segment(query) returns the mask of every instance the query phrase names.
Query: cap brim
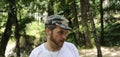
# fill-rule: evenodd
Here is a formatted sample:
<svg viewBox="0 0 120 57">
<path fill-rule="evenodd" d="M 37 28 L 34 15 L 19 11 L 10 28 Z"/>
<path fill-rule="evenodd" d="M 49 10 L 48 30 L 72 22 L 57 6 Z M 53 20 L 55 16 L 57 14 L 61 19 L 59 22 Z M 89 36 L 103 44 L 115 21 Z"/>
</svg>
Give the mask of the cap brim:
<svg viewBox="0 0 120 57">
<path fill-rule="evenodd" d="M 62 24 L 57 24 L 56 22 L 56 25 L 62 28 L 67 30 L 72 31 L 72 28 L 69 27 Z"/>
</svg>

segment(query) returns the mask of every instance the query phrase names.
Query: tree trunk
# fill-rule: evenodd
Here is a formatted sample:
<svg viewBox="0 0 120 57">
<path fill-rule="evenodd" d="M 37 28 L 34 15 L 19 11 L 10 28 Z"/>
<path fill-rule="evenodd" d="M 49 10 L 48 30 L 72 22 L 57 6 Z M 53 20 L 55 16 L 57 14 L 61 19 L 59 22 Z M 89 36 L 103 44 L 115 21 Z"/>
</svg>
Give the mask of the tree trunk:
<svg viewBox="0 0 120 57">
<path fill-rule="evenodd" d="M 84 44 L 83 40 L 80 36 L 81 34 L 79 30 L 79 24 L 77 15 L 78 15 L 76 7 L 76 3 L 75 2 L 77 1 L 73 0 L 72 3 L 72 11 L 74 19 L 73 21 L 74 25 L 75 33 L 76 33 L 76 37 L 77 41 L 75 42 L 78 42 L 78 45 L 81 46 Z"/>
<path fill-rule="evenodd" d="M 101 28 L 101 35 L 100 42 L 102 46 L 104 43 L 104 28 L 103 15 L 103 10 L 102 3 L 103 5 L 103 0 L 100 0 L 100 16 Z"/>
<path fill-rule="evenodd" d="M 9 38 L 11 34 L 12 31 L 11 31 L 13 23 L 15 26 L 15 36 L 17 40 L 16 39 L 17 44 L 16 47 L 17 45 L 17 50 L 19 50 L 18 46 L 19 48 L 19 36 L 20 38 L 19 34 L 18 23 L 17 17 L 16 8 L 15 0 L 10 1 L 12 0 L 8 1 L 9 5 L 9 9 L 10 11 L 8 13 L 8 18 L 5 31 L 4 32 L 2 36 L 2 39 L 0 45 L 0 57 L 5 57 L 5 52 L 7 44 L 9 40 Z M 18 51 L 17 54 L 18 56 L 18 53 L 21 51 Z M 20 57 L 19 55 L 18 57 Z"/>
<path fill-rule="evenodd" d="M 86 46 L 86 47 L 90 48 L 93 47 L 91 43 L 90 37 L 89 30 L 87 23 L 88 19 L 87 16 L 88 18 L 89 6 L 89 0 L 80 0 L 81 8 L 81 13 L 82 21 L 83 29 L 85 34 L 85 38 L 86 44 L 85 42 Z"/>
<path fill-rule="evenodd" d="M 10 11 L 8 13 L 8 20 L 7 21 L 5 30 L 2 36 L 2 38 L 0 44 L 0 57 L 5 57 L 5 52 L 7 44 L 9 40 L 10 34 L 11 36 L 11 31 L 14 17 L 15 16 L 14 11 L 14 5 L 13 1 L 9 1 L 9 9 Z"/>
<path fill-rule="evenodd" d="M 0 44 L 0 57 L 4 57 L 7 44 L 9 40 L 9 38 L 11 34 L 12 22 L 12 15 L 13 17 L 12 13 L 8 13 L 8 19 L 6 24 L 6 28 L 2 36 L 2 38 Z"/>
<path fill-rule="evenodd" d="M 97 48 L 97 57 L 102 57 L 102 54 L 100 44 L 100 40 L 97 35 L 95 25 L 93 18 L 93 13 L 91 12 L 89 12 L 89 17 L 92 27 L 94 39 L 96 48 Z"/>
<path fill-rule="evenodd" d="M 17 14 L 15 14 L 15 24 L 14 22 L 15 26 L 15 32 L 16 44 L 16 51 L 17 57 L 20 57 L 20 41 L 19 43 L 20 36 L 19 29 L 19 25 L 17 17 Z"/>
<path fill-rule="evenodd" d="M 97 14 L 94 12 L 93 12 L 95 8 L 94 6 L 90 12 L 89 10 L 89 17 L 92 27 L 93 35 L 95 43 L 95 45 L 97 49 L 97 57 L 102 57 L 102 54 L 100 42 L 100 38 L 98 38 L 95 25 L 93 17 Z M 93 0 L 93 4 L 95 5 L 95 0 Z"/>
</svg>

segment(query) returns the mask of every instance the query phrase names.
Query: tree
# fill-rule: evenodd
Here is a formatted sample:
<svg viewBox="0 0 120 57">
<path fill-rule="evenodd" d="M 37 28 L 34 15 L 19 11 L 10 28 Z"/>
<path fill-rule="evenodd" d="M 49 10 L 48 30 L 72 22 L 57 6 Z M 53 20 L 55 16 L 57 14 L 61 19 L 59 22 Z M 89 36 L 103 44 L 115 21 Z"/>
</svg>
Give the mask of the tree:
<svg viewBox="0 0 120 57">
<path fill-rule="evenodd" d="M 101 29 L 101 38 L 100 41 L 102 46 L 104 43 L 104 27 L 103 14 L 103 10 L 102 3 L 103 5 L 103 0 L 100 0 L 100 17 Z"/>
<path fill-rule="evenodd" d="M 93 14 L 90 10 L 89 14 L 89 18 L 91 23 L 93 34 L 94 39 L 96 48 L 97 48 L 97 57 L 102 57 L 102 54 L 100 44 L 100 39 L 99 39 L 96 31 L 95 24 L 93 18 Z"/>
<path fill-rule="evenodd" d="M 88 20 L 89 15 L 88 17 L 89 7 L 89 0 L 80 0 L 81 8 L 81 16 L 82 20 L 83 30 L 85 34 L 85 38 L 86 44 L 85 42 L 86 47 L 90 47 L 91 49 L 92 46 L 90 38 L 90 36 L 89 32 L 90 34 L 89 29 L 87 24 Z"/>
<path fill-rule="evenodd" d="M 3 33 L 0 45 L 0 57 L 5 57 L 5 52 L 7 44 L 9 40 L 9 38 L 11 34 L 12 30 L 11 32 L 12 26 L 13 24 L 16 19 L 15 17 L 17 17 L 15 7 L 15 0 L 11 0 L 13 1 L 9 0 L 9 1 L 5 1 L 9 3 L 9 7 L 8 18 L 6 25 L 6 27 L 4 33 Z"/>
<path fill-rule="evenodd" d="M 5 0 L 6 4 L 8 3 L 9 4 L 8 7 L 8 18 L 6 24 L 5 30 L 2 36 L 0 44 L 0 57 L 4 57 L 5 55 L 4 56 L 6 48 L 6 47 L 12 32 L 12 29 L 16 30 L 13 32 L 15 32 L 16 44 L 16 51 L 17 57 L 20 57 L 20 46 L 18 45 L 20 45 L 19 41 L 20 37 L 21 36 L 19 32 L 20 30 L 19 24 L 20 19 L 21 19 L 26 18 L 23 16 L 22 14 L 22 17 L 22 18 L 21 17 L 21 16 L 20 14 L 16 12 L 23 10 L 24 7 L 25 9 L 25 7 L 29 9 L 26 11 L 30 11 L 31 14 L 33 12 L 34 13 L 37 11 L 33 11 L 37 9 L 39 10 L 41 5 L 42 6 L 44 6 L 40 4 L 40 5 L 35 1 L 33 0 L 29 1 L 30 0 L 24 1 L 26 0 L 16 0 L 18 1 L 14 0 L 8 0 L 10 1 Z M 42 11 L 43 12 L 47 10 L 42 10 L 41 13 L 42 15 Z M 15 27 L 15 29 L 11 27 L 14 25 Z M 31 1 L 34 1 L 33 3 L 33 5 Z M 20 17 L 18 15 L 17 17 L 17 14 L 20 15 Z M 19 21 L 17 18 L 20 18 Z M 30 22 L 28 20 L 26 22 Z M 32 21 L 34 18 L 32 19 L 31 17 Z M 27 23 L 23 24 L 25 25 Z M 3 0 L 1 1 L 4 2 Z M 22 28 L 24 29 L 23 26 Z M 38 2 L 40 2 L 39 0 Z M 6 6 L 5 8 L 7 8 Z M 27 14 L 29 14 L 28 12 Z M 29 6 L 30 5 L 32 6 Z M 33 10 L 30 10 L 31 9 Z"/>
<path fill-rule="evenodd" d="M 100 42 L 100 38 L 98 36 L 95 25 L 94 18 L 95 14 L 96 14 L 94 10 L 95 10 L 95 7 L 91 7 L 93 8 L 90 8 L 89 13 L 89 18 L 91 23 L 93 35 L 95 43 L 95 45 L 97 49 L 97 57 L 102 57 L 101 47 Z M 95 0 L 92 1 L 93 5 L 95 5 Z"/>
<path fill-rule="evenodd" d="M 20 35 L 19 30 L 20 32 L 19 26 L 20 28 L 18 21 L 17 16 L 15 16 L 15 21 L 14 22 L 15 28 L 15 32 L 16 44 L 16 51 L 17 57 L 20 57 L 20 40 L 19 42 L 20 38 Z M 16 12 L 16 11 L 15 10 L 15 12 Z M 17 15 L 17 14 L 16 13 L 16 15 Z"/>
<path fill-rule="evenodd" d="M 102 42 L 103 44 L 101 45 L 108 46 L 119 46 L 120 44 L 119 43 L 119 38 L 120 40 L 119 36 L 120 36 L 118 29 L 119 29 L 119 24 L 118 26 L 120 19 L 117 15 L 119 15 L 120 9 L 119 5 L 120 7 L 120 2 L 119 4 L 120 1 L 118 0 L 104 0 L 103 3 L 103 5 L 106 5 L 104 6 L 103 7 L 104 15 L 104 20 L 103 18 L 104 22 L 103 20 L 104 26 L 104 41 Z M 116 27 L 117 27 L 117 28 L 116 29 Z M 112 32 L 112 33 L 111 34 L 111 32 Z"/>
<path fill-rule="evenodd" d="M 72 3 L 72 5 L 71 10 L 72 8 L 71 12 L 72 10 L 72 15 L 74 19 L 73 20 L 74 30 L 76 34 L 76 35 L 75 39 L 78 39 L 74 41 L 76 41 L 76 44 L 77 42 L 79 46 L 83 46 L 84 44 L 84 39 L 82 38 L 82 34 L 79 30 L 79 26 L 78 15 L 77 9 L 76 0 L 73 0 Z"/>
</svg>

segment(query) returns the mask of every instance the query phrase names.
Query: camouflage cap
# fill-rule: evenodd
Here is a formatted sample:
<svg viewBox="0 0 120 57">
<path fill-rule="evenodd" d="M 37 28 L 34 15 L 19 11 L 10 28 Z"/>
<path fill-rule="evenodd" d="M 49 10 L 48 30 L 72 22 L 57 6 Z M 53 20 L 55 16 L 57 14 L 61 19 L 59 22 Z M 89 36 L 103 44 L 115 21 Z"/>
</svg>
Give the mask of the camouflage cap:
<svg viewBox="0 0 120 57">
<path fill-rule="evenodd" d="M 49 16 L 45 21 L 46 26 L 47 25 L 51 25 L 54 24 L 60 27 L 68 30 L 73 30 L 68 26 L 68 22 L 69 22 L 64 16 L 58 15 L 53 15 Z"/>
</svg>

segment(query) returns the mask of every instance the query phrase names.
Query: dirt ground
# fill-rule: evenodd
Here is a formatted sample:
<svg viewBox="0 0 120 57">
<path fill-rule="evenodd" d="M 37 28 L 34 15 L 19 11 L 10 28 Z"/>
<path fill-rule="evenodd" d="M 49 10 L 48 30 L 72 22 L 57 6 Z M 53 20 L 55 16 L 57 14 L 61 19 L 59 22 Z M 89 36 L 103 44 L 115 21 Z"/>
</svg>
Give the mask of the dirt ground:
<svg viewBox="0 0 120 57">
<path fill-rule="evenodd" d="M 101 48 L 103 57 L 120 57 L 120 47 L 103 47 Z M 97 53 L 96 48 L 92 48 L 94 49 L 83 49 L 79 50 L 80 56 L 81 57 L 97 57 Z"/>
<path fill-rule="evenodd" d="M 120 57 L 120 47 L 101 47 L 103 57 Z M 97 57 L 97 52 L 96 48 L 92 48 L 94 49 L 83 49 L 79 50 L 80 56 L 81 57 Z M 13 43 L 8 45 L 6 49 L 6 55 L 5 53 L 6 57 L 10 57 L 11 53 L 13 55 L 15 55 L 13 51 L 12 51 L 15 46 L 15 42 Z M 26 56 L 22 56 L 20 57 L 24 57 Z M 26 57 L 28 57 L 27 55 Z"/>
</svg>

